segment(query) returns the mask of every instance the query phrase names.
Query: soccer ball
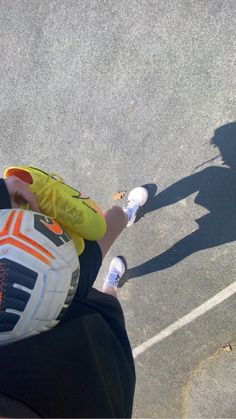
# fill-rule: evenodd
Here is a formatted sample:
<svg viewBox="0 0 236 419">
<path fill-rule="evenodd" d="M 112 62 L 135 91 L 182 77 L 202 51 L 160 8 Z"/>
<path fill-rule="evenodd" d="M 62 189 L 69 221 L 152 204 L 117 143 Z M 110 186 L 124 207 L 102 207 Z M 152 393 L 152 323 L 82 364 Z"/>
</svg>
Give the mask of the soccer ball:
<svg viewBox="0 0 236 419">
<path fill-rule="evenodd" d="M 52 219 L 42 214 L 20 209 L 0 210 L 0 345 L 7 344 L 50 329 L 58 323 L 74 297 L 79 282 L 79 262 L 74 243 L 62 227 Z"/>
</svg>

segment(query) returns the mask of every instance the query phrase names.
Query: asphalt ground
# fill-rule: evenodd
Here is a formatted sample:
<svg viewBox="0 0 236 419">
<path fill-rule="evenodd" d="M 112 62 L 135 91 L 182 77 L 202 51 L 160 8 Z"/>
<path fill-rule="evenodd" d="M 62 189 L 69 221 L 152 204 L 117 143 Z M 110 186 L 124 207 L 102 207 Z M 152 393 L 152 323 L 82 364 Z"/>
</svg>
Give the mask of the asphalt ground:
<svg viewBox="0 0 236 419">
<path fill-rule="evenodd" d="M 138 185 L 147 185 L 151 196 L 137 223 L 123 232 L 108 255 L 99 274 L 96 286 L 101 287 L 103 278 L 113 256 L 121 254 L 127 259 L 128 270 L 118 291 L 125 315 L 127 327 L 133 349 L 147 342 L 136 357 L 137 383 L 133 417 L 188 417 L 236 417 L 235 392 L 235 343 L 236 338 L 235 321 L 236 226 L 235 215 L 236 146 L 235 65 L 235 2 L 229 1 L 133 0 L 129 1 L 31 0 L 0 0 L 0 130 L 1 170 L 10 165 L 30 164 L 60 175 L 71 185 L 90 194 L 104 209 L 114 204 L 112 194 L 120 190 L 129 190 Z M 195 311 L 200 305 L 203 309 L 201 315 Z M 229 342 L 232 350 L 222 349 Z M 181 323 L 187 314 L 188 324 Z M 158 341 L 149 341 L 156 336 Z"/>
</svg>

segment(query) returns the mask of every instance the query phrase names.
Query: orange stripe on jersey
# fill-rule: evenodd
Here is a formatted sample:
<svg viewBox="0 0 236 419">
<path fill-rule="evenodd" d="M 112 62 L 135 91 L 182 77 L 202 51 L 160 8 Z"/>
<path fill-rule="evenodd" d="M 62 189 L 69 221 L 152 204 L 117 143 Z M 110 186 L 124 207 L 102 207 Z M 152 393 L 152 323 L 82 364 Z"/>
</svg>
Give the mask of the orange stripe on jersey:
<svg viewBox="0 0 236 419">
<path fill-rule="evenodd" d="M 32 239 L 26 236 L 22 233 L 20 231 L 23 215 L 23 211 L 20 211 L 17 217 L 14 227 L 13 231 L 13 235 L 20 238 L 33 246 L 37 249 L 41 251 L 49 257 L 55 259 L 55 258 L 51 253 L 38 243 L 36 242 Z"/>
</svg>

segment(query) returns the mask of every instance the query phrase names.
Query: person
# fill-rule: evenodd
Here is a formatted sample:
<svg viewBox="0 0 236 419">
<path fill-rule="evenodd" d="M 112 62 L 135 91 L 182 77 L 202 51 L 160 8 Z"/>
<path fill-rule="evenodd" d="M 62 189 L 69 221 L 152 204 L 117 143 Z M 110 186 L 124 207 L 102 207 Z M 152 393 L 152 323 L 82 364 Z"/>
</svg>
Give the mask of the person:
<svg viewBox="0 0 236 419">
<path fill-rule="evenodd" d="M 85 240 L 84 252 L 79 256 L 80 266 L 80 279 L 78 288 L 72 303 L 59 324 L 51 330 L 5 346 L 0 347 L 0 368 L 1 372 L 0 389 L 0 416 L 10 417 L 131 417 L 135 385 L 135 371 L 131 348 L 126 330 L 123 312 L 117 297 L 117 285 L 125 270 L 125 263 L 120 257 L 113 258 L 103 285 L 103 291 L 98 291 L 93 285 L 103 260 L 111 246 L 126 226 L 130 226 L 134 223 L 138 209 L 147 201 L 148 193 L 144 187 L 137 187 L 129 193 L 127 204 L 123 208 L 114 206 L 105 212 L 106 232 L 100 240 L 96 241 Z M 9 176 L 5 181 L 0 179 L 0 209 L 17 206 L 16 194 L 28 202 L 31 209 L 37 211 L 37 202 L 27 183 L 16 177 Z"/>
</svg>

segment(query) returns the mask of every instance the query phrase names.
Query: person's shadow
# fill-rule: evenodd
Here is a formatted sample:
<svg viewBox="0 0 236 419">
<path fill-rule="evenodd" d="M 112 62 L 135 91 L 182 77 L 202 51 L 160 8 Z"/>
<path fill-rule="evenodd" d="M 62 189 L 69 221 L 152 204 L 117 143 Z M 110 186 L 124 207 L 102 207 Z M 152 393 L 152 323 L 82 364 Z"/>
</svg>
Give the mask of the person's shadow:
<svg viewBox="0 0 236 419">
<path fill-rule="evenodd" d="M 214 136 L 211 141 L 214 146 L 219 148 L 224 165 L 229 167 L 212 166 L 180 180 L 155 196 L 149 200 L 141 215 L 143 215 L 161 208 L 175 203 L 198 191 L 198 195 L 196 196 L 195 203 L 202 206 L 207 209 L 209 213 L 196 220 L 199 228 L 176 243 L 170 248 L 163 253 L 133 268 L 129 269 L 121 280 L 119 285 L 122 286 L 128 279 L 145 275 L 150 273 L 168 268 L 176 264 L 188 256 L 193 254 L 197 251 L 213 247 L 236 240 L 236 123 L 229 123 L 215 130 Z M 153 195 L 154 185 L 145 185 Z"/>
</svg>

